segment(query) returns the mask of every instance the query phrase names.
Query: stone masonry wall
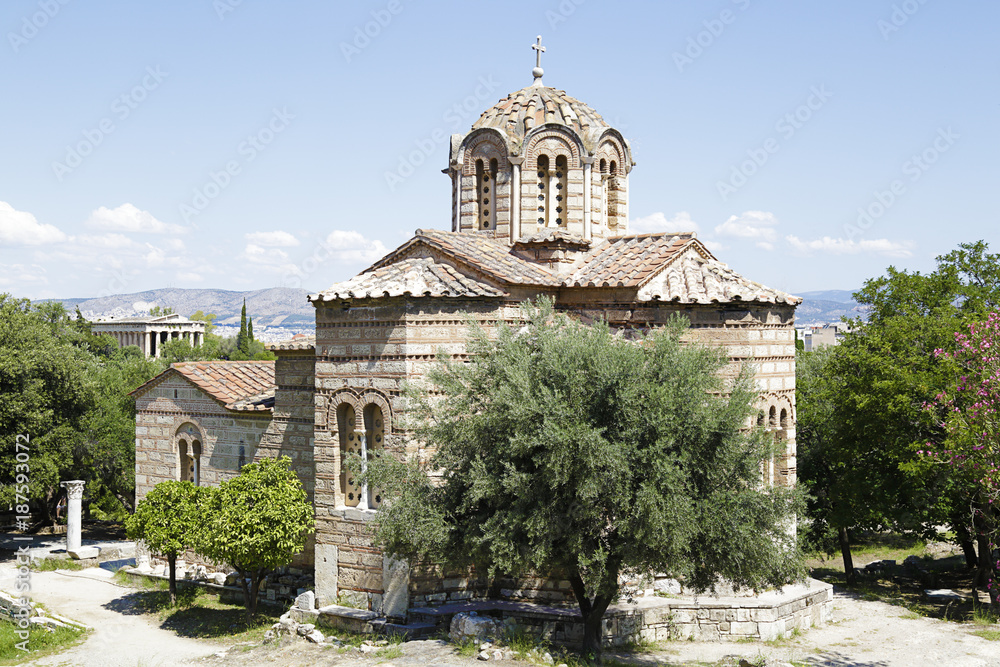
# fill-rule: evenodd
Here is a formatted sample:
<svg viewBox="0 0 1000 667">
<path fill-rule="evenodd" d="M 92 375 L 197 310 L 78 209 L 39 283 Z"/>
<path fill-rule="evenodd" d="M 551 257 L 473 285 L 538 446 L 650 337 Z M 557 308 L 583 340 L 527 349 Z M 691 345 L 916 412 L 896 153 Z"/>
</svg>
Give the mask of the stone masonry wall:
<svg viewBox="0 0 1000 667">
<path fill-rule="evenodd" d="M 245 462 L 252 462 L 257 446 L 272 416 L 268 411 L 238 413 L 228 410 L 185 379 L 174 376 L 165 379 L 136 400 L 136 501 L 141 500 L 158 482 L 180 479 L 180 464 L 176 433 L 181 426 L 190 423 L 200 432 L 202 447 L 200 470 L 200 483 L 204 486 L 215 486 L 225 479 L 235 476 L 239 470 L 239 445 L 243 441 Z"/>
<path fill-rule="evenodd" d="M 275 366 L 275 381 L 277 386 L 272 419 L 262 437 L 255 458 L 288 456 L 291 460 L 291 465 L 302 483 L 311 504 L 314 500 L 315 468 L 313 453 L 314 421 L 314 373 L 316 356 L 313 350 L 298 351 L 277 351 Z M 295 567 L 313 567 L 315 534 L 307 540 L 303 553 L 297 556 L 291 564 Z"/>
</svg>

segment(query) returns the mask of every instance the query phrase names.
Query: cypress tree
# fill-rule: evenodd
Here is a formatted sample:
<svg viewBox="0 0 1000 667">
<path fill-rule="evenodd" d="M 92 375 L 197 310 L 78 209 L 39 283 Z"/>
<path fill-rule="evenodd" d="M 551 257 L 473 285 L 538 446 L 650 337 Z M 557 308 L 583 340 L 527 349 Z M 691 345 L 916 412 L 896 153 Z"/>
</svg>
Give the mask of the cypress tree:
<svg viewBox="0 0 1000 667">
<path fill-rule="evenodd" d="M 245 297 L 242 308 L 240 330 L 237 339 L 237 351 L 243 354 L 249 354 L 248 328 Z"/>
<path fill-rule="evenodd" d="M 248 342 L 251 343 L 255 341 L 253 330 L 253 324 L 252 317 L 248 317 L 247 332 Z"/>
</svg>

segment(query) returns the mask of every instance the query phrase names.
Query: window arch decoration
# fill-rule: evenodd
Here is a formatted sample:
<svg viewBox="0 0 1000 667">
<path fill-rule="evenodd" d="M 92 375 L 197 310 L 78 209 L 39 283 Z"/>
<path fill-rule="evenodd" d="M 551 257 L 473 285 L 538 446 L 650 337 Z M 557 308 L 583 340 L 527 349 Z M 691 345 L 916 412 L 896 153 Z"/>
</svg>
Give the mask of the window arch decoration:
<svg viewBox="0 0 1000 667">
<path fill-rule="evenodd" d="M 538 157 L 543 154 L 547 155 L 551 166 L 555 165 L 557 157 L 561 155 L 565 157 L 568 169 L 582 169 L 580 157 L 582 150 L 578 139 L 565 130 L 554 128 L 547 128 L 539 131 L 526 139 L 524 170 L 528 171 L 537 169 Z"/>
<path fill-rule="evenodd" d="M 383 500 L 381 490 L 362 485 L 345 463 L 349 456 L 360 456 L 363 462 L 362 469 L 372 460 L 381 457 L 391 434 L 391 410 L 387 398 L 376 390 L 367 390 L 359 394 L 352 390 L 344 390 L 336 393 L 332 398 L 330 410 L 330 423 L 335 424 L 340 448 L 340 465 L 339 478 L 342 501 L 344 505 L 361 509 L 379 509 Z"/>
<path fill-rule="evenodd" d="M 188 422 L 181 425 L 175 433 L 175 446 L 177 451 L 179 472 L 178 479 L 182 481 L 190 481 L 196 486 L 200 486 L 201 461 L 203 446 L 203 439 L 199 428 L 193 424 Z"/>
</svg>

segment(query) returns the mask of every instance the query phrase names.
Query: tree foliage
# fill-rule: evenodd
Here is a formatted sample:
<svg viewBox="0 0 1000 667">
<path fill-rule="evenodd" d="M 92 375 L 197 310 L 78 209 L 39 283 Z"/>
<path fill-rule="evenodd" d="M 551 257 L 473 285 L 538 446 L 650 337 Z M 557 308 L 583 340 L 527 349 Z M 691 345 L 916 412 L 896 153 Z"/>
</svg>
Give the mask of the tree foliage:
<svg viewBox="0 0 1000 667">
<path fill-rule="evenodd" d="M 800 353 L 797 361 L 799 478 L 810 487 L 814 498 L 809 510 L 814 536 L 829 549 L 836 539 L 840 544 L 849 580 L 853 577 L 848 530 L 852 528 L 879 530 L 891 528 L 932 537 L 940 524 L 954 524 L 960 540 L 968 543 L 969 535 L 956 517 L 967 501 L 961 489 L 944 471 L 922 464 L 917 453 L 925 441 L 938 439 L 941 427 L 926 417 L 922 406 L 948 384 L 947 370 L 934 351 L 949 344 L 962 324 L 981 317 L 1000 300 L 1000 272 L 997 268 L 998 255 L 989 254 L 987 244 L 977 241 L 937 258 L 937 270 L 924 274 L 888 268 L 886 275 L 868 280 L 854 298 L 868 310 L 867 317 L 851 320 L 851 330 L 836 349 L 821 353 Z"/>
<path fill-rule="evenodd" d="M 936 351 L 954 373 L 949 386 L 924 407 L 943 431 L 941 438 L 926 443 L 927 450 L 918 452 L 945 469 L 959 487 L 967 500 L 960 525 L 978 538 L 980 554 L 995 554 L 1000 544 L 1000 425 L 996 413 L 1000 405 L 1000 315 L 993 313 L 986 321 L 970 324 L 967 333 L 956 333 L 954 345 Z M 995 611 L 1000 611 L 1000 562 L 994 557 L 978 558 L 979 572 L 973 586 L 985 585 Z"/>
<path fill-rule="evenodd" d="M 313 509 L 297 476 L 290 468 L 290 459 L 282 457 L 277 459 L 267 458 L 245 466 L 239 475 L 222 483 L 207 493 L 202 523 L 198 530 L 197 549 L 203 555 L 214 560 L 228 563 L 237 570 L 244 595 L 248 621 L 255 615 L 260 584 L 269 572 L 288 563 L 303 549 L 307 535 L 312 531 L 314 523 Z"/>
<path fill-rule="evenodd" d="M 586 650 L 600 654 L 599 628 L 605 609 L 620 595 L 619 576 L 625 572 L 667 571 L 699 589 L 713 588 L 720 576 L 754 589 L 783 584 L 802 574 L 791 521 L 798 504 L 794 490 L 762 487 L 760 462 L 773 455 L 774 442 L 764 431 L 746 431 L 757 397 L 747 368 L 726 387 L 721 374 L 727 362 L 720 351 L 680 341 L 686 324 L 679 320 L 650 334 L 618 335 L 603 322 L 589 327 L 552 312 L 551 303 L 541 302 L 538 308 L 526 308 L 526 325 L 520 331 L 501 326 L 495 341 L 477 326 L 471 331 L 469 364 L 443 362 L 429 377 L 429 392 L 416 395 L 417 436 L 436 451 L 428 467 L 387 460 L 373 462 L 365 476 L 369 483 L 383 489 L 389 501 L 375 520 L 378 541 L 392 556 L 436 561 L 455 566 L 477 565 L 495 574 L 551 573 L 569 579 L 586 623 Z"/>
<path fill-rule="evenodd" d="M 169 589 L 171 604 L 176 603 L 176 561 L 178 554 L 197 544 L 202 517 L 202 497 L 208 489 L 194 486 L 190 481 L 170 481 L 158 483 L 136 507 L 135 513 L 126 520 L 126 530 L 130 539 L 143 540 L 151 550 L 167 557 L 169 573 Z"/>
</svg>

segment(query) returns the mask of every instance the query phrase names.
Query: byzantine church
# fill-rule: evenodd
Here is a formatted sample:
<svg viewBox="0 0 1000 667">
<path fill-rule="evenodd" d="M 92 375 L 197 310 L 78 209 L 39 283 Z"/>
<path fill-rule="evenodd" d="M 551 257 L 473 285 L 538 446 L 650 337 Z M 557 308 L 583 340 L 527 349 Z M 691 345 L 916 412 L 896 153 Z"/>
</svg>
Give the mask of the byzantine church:
<svg viewBox="0 0 1000 667">
<path fill-rule="evenodd" d="M 628 140 L 588 105 L 544 83 L 537 59 L 533 83 L 487 108 L 464 135 L 452 135 L 446 172 L 451 182 L 450 230 L 418 229 L 412 238 L 354 277 L 308 297 L 316 311 L 315 336 L 302 336 L 271 346 L 276 361 L 219 361 L 178 363 L 132 393 L 136 401 L 136 495 L 139 500 L 160 481 L 186 479 L 208 486 L 238 474 L 242 465 L 264 457 L 289 456 L 316 510 L 316 532 L 295 564 L 314 570 L 316 601 L 328 605 L 341 600 L 390 618 L 405 618 L 408 607 L 483 597 L 488 583 L 469 577 L 444 578 L 432 568 L 411 567 L 386 559 L 373 544 L 367 526 L 383 501 L 378 491 L 360 486 L 343 463 L 352 454 L 367 459 L 386 453 L 400 457 L 426 455 L 402 428 L 403 384 L 425 375 L 441 351 L 453 359 L 464 360 L 468 315 L 487 328 L 519 322 L 521 303 L 546 295 L 558 309 L 590 322 L 604 318 L 614 327 L 644 329 L 661 325 L 678 313 L 691 320 L 687 339 L 725 348 L 731 373 L 752 359 L 760 392 L 758 422 L 773 430 L 783 452 L 761 466 L 766 484 L 790 485 L 795 483 L 794 395 L 795 375 L 794 311 L 800 299 L 737 275 L 689 231 L 633 235 L 629 233 L 629 183 L 635 163 Z M 540 578 L 505 583 L 502 594 L 513 599 L 544 601 L 572 600 L 563 582 Z"/>
</svg>

